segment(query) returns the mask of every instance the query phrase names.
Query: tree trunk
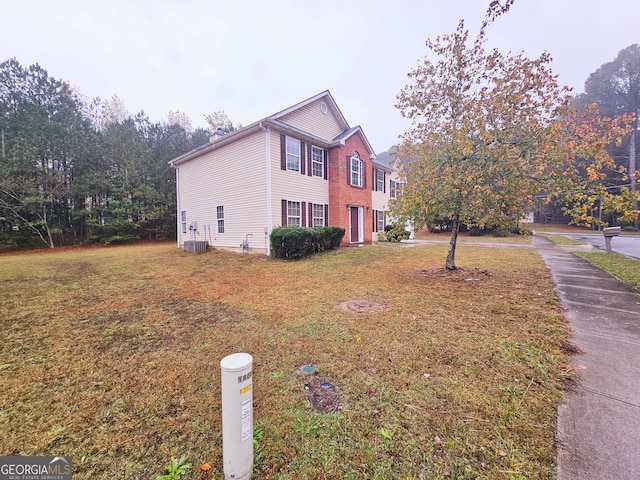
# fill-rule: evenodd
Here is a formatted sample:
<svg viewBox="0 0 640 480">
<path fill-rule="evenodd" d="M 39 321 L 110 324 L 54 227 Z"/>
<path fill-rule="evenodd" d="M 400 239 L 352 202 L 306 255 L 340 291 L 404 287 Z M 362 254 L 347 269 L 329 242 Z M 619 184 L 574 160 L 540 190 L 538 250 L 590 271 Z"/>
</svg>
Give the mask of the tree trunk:
<svg viewBox="0 0 640 480">
<path fill-rule="evenodd" d="M 47 233 L 48 240 L 48 244 L 49 248 L 53 249 L 54 247 L 54 242 L 51 231 L 49 225 L 47 215 L 47 206 L 45 205 L 43 209 L 43 217 L 42 217 L 45 229 Z"/>
<path fill-rule="evenodd" d="M 455 253 L 459 228 L 460 224 L 459 215 L 455 214 L 453 218 L 452 229 L 452 233 L 450 241 L 450 245 L 446 260 L 446 264 L 445 266 L 446 270 L 456 270 L 457 268 L 455 264 Z"/>
</svg>

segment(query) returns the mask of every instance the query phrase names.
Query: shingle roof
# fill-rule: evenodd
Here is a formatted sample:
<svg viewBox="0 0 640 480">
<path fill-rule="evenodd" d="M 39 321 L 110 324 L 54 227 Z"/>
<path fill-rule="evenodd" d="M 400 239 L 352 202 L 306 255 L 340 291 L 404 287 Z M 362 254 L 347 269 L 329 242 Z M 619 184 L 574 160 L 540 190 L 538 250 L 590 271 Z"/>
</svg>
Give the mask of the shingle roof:
<svg viewBox="0 0 640 480">
<path fill-rule="evenodd" d="M 315 143 L 319 146 L 326 147 L 337 146 L 359 131 L 372 158 L 375 159 L 375 153 L 360 126 L 350 128 L 328 89 L 324 91 L 305 100 L 235 131 L 229 133 L 194 149 L 173 159 L 169 163 L 174 166 L 180 164 L 232 141 L 243 137 L 257 128 L 263 128 L 263 125 L 272 125 L 282 130 L 290 132 L 294 135 Z M 340 124 L 344 131 L 330 142 L 322 139 L 308 132 L 299 129 L 279 120 L 282 116 L 323 98 Z"/>
</svg>

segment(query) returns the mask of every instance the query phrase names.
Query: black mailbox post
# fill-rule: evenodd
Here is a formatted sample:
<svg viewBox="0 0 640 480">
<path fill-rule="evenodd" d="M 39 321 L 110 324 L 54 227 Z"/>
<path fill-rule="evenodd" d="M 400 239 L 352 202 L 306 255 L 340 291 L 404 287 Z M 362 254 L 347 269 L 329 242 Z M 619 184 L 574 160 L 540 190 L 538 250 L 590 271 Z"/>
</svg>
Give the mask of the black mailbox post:
<svg viewBox="0 0 640 480">
<path fill-rule="evenodd" d="M 605 243 L 606 249 L 608 253 L 612 253 L 611 246 L 611 239 L 614 237 L 619 235 L 621 231 L 621 227 L 607 227 L 602 230 L 605 239 Z"/>
</svg>

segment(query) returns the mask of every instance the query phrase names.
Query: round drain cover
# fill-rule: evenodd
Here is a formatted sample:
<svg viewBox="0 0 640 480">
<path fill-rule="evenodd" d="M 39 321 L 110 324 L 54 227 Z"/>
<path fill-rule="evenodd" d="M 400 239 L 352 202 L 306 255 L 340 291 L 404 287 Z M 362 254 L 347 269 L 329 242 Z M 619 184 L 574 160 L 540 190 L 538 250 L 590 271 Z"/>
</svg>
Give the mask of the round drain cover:
<svg viewBox="0 0 640 480">
<path fill-rule="evenodd" d="M 367 300 L 352 300 L 344 302 L 339 306 L 345 310 L 355 313 L 365 313 L 376 312 L 384 310 L 384 305 L 379 302 Z"/>
</svg>

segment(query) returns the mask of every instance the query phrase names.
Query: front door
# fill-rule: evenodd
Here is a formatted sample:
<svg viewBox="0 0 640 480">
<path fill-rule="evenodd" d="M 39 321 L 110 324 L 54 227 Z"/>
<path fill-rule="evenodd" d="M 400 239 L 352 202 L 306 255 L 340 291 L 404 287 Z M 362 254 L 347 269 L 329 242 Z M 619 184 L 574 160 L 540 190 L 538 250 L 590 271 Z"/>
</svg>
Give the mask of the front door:
<svg viewBox="0 0 640 480">
<path fill-rule="evenodd" d="M 363 243 L 362 232 L 362 207 L 350 206 L 350 243 Z"/>
</svg>

